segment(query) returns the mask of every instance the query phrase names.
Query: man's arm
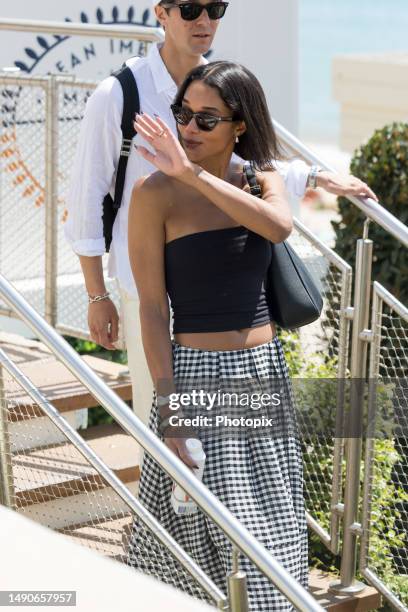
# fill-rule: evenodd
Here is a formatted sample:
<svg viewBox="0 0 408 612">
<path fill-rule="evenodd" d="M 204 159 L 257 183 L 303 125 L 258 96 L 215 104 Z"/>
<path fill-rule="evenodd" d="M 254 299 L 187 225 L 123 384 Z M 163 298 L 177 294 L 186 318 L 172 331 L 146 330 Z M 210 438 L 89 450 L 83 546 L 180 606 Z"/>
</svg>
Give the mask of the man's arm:
<svg viewBox="0 0 408 612">
<path fill-rule="evenodd" d="M 343 175 L 326 171 L 320 171 L 317 175 L 317 186 L 330 193 L 341 196 L 355 196 L 368 197 L 378 201 L 376 194 L 370 189 L 368 185 L 359 179 L 351 175 Z M 281 161 L 277 163 L 277 169 L 285 181 L 285 187 L 290 195 L 299 198 L 303 197 L 307 188 L 307 183 L 311 167 L 301 159 L 295 159 L 288 162 Z"/>
<path fill-rule="evenodd" d="M 65 235 L 75 253 L 79 256 L 87 291 L 90 296 L 102 295 L 106 293 L 106 289 L 103 275 L 102 256 L 105 251 L 105 243 L 103 235 L 102 204 L 104 197 L 113 187 L 113 179 L 119 156 L 122 138 L 120 125 L 123 102 L 123 97 L 120 86 L 112 76 L 100 84 L 88 101 L 80 133 L 67 201 L 68 218 L 65 227 Z M 88 322 L 92 339 L 106 348 L 111 349 L 115 348 L 112 343 L 117 340 L 118 330 L 118 314 L 112 301 L 107 299 L 89 305 Z"/>
<path fill-rule="evenodd" d="M 114 350 L 115 346 L 112 344 L 118 340 L 118 329 L 119 317 L 114 303 L 108 298 L 101 301 L 90 303 L 88 309 L 88 324 L 92 339 L 98 344 L 110 350 Z M 88 295 L 91 297 L 107 294 L 104 279 L 102 261 L 102 256 L 91 257 L 79 255 L 79 257 Z"/>
</svg>

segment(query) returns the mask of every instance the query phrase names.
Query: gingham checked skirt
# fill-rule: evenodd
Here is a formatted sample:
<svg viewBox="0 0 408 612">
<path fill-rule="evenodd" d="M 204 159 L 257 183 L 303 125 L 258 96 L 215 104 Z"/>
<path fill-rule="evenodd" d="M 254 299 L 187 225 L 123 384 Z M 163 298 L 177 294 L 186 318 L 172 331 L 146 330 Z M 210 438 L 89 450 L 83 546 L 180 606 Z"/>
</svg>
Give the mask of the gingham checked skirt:
<svg viewBox="0 0 408 612">
<path fill-rule="evenodd" d="M 228 437 L 199 432 L 206 455 L 203 482 L 240 521 L 304 587 L 308 588 L 307 530 L 303 494 L 303 469 L 300 443 L 297 436 L 286 435 L 281 437 L 252 435 L 249 429 L 238 436 Z M 231 545 L 217 526 L 200 511 L 195 515 L 177 516 L 170 504 L 172 481 L 146 452 L 140 478 L 139 500 L 197 563 L 222 591 L 227 592 L 226 576 L 232 569 Z M 197 376 L 211 379 L 216 384 L 238 377 L 261 381 L 265 378 L 276 377 L 289 383 L 289 375 L 280 342 L 276 336 L 271 342 L 248 349 L 229 351 L 205 351 L 186 347 L 173 343 L 174 376 L 176 381 Z M 250 561 L 240 555 L 240 569 L 246 572 L 251 612 L 291 611 L 293 607 Z M 140 557 L 149 554 L 149 547 L 143 541 L 147 533 L 137 517 L 134 521 L 126 563 L 142 571 L 156 564 Z M 158 418 L 154 397 L 149 426 L 157 434 Z M 159 566 L 152 573 L 158 578 L 172 583 Z"/>
</svg>

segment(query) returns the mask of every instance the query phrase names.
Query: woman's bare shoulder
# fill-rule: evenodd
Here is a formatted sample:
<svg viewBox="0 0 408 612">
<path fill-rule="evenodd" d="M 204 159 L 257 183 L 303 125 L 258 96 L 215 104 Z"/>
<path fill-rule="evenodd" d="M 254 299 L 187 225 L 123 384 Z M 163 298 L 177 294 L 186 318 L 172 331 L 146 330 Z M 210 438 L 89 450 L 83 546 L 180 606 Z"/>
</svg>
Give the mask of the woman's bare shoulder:
<svg viewBox="0 0 408 612">
<path fill-rule="evenodd" d="M 161 172 L 157 171 L 149 175 L 146 175 L 138 179 L 135 183 L 133 187 L 133 192 L 139 193 L 145 195 L 146 197 L 154 195 L 163 194 L 169 190 L 171 182 L 171 178 Z"/>
<path fill-rule="evenodd" d="M 133 187 L 131 205 L 133 208 L 154 210 L 156 215 L 160 211 L 165 214 L 169 207 L 173 198 L 173 190 L 174 192 L 173 179 L 161 172 L 154 172 L 154 173 L 144 176 L 137 180 Z"/>
</svg>

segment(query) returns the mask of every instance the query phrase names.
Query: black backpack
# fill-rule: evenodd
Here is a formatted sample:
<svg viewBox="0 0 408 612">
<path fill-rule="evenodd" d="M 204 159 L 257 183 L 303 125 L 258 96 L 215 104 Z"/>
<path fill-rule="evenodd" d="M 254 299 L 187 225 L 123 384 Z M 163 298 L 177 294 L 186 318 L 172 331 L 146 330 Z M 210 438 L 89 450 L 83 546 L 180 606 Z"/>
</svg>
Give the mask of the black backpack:
<svg viewBox="0 0 408 612">
<path fill-rule="evenodd" d="M 125 65 L 111 75 L 117 78 L 122 88 L 123 94 L 123 109 L 121 126 L 122 134 L 122 143 L 116 177 L 114 198 L 108 193 L 103 200 L 103 212 L 102 216 L 103 224 L 103 231 L 106 252 L 109 252 L 112 239 L 112 229 L 118 210 L 121 206 L 128 159 L 130 153 L 132 140 L 135 134 L 135 130 L 133 124 L 135 113 L 140 113 L 140 102 L 137 84 L 130 68 Z"/>
</svg>

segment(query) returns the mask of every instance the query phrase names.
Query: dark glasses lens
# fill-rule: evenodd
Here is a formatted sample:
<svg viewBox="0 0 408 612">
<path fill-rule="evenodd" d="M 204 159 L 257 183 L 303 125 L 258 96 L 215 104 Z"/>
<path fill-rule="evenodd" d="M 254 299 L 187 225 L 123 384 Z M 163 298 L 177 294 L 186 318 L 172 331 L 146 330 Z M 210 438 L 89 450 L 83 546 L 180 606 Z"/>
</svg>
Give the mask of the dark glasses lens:
<svg viewBox="0 0 408 612">
<path fill-rule="evenodd" d="M 189 124 L 194 116 L 198 128 L 204 131 L 210 131 L 214 129 L 219 121 L 217 117 L 214 117 L 205 113 L 193 113 L 190 109 L 176 105 L 172 105 L 171 108 L 175 119 L 177 123 L 184 126 Z"/>
<path fill-rule="evenodd" d="M 196 3 L 191 2 L 187 2 L 176 5 L 180 7 L 181 15 L 183 20 L 191 21 L 197 19 L 201 14 L 204 9 L 207 10 L 208 15 L 211 20 L 217 20 L 222 18 L 225 14 L 228 4 L 227 2 L 215 2 L 204 5 Z"/>
</svg>

